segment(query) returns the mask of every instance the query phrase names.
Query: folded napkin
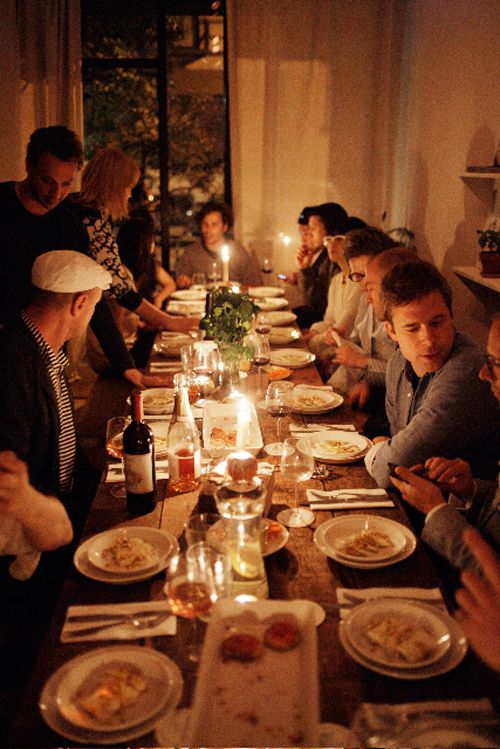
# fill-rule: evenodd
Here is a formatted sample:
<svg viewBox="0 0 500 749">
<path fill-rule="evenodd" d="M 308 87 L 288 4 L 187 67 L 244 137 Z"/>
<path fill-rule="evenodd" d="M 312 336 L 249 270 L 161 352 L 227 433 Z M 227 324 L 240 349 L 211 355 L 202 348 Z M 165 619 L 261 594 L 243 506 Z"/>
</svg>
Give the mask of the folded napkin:
<svg viewBox="0 0 500 749">
<path fill-rule="evenodd" d="M 333 392 L 333 387 L 328 385 L 319 386 L 317 385 L 297 384 L 299 385 L 295 385 L 294 390 L 318 390 L 330 392 Z"/>
<path fill-rule="evenodd" d="M 183 369 L 180 361 L 164 362 L 157 361 L 159 362 L 151 362 L 149 366 L 150 372 L 161 372 L 165 371 L 170 372 L 179 372 Z"/>
<path fill-rule="evenodd" d="M 336 590 L 337 601 L 340 606 L 340 615 L 342 619 L 353 606 L 369 600 L 386 599 L 394 598 L 411 602 L 428 603 L 435 605 L 439 604 L 443 611 L 447 612 L 446 606 L 443 599 L 439 588 L 399 587 L 377 587 L 360 589 L 338 588 Z"/>
<path fill-rule="evenodd" d="M 395 507 L 394 503 L 390 498 L 386 491 L 380 488 L 376 489 L 348 489 L 350 488 L 330 491 L 312 490 L 307 490 L 306 496 L 312 510 L 343 509 L 348 510 L 362 508 L 387 507 Z M 343 497 L 354 495 L 360 495 L 360 500 L 347 500 L 339 498 L 336 502 L 336 498 L 339 494 Z"/>
<path fill-rule="evenodd" d="M 122 464 L 109 463 L 105 483 L 118 483 L 124 481 L 124 473 Z M 156 460 L 156 478 L 168 478 L 169 475 L 168 470 L 168 459 L 163 459 L 161 460 Z"/>
<path fill-rule="evenodd" d="M 356 428 L 354 424 L 341 424 L 325 423 L 303 424 L 291 423 L 289 427 L 291 433 L 300 432 L 298 433 L 317 432 L 334 429 L 345 431 L 357 432 Z"/>
<path fill-rule="evenodd" d="M 159 614 L 169 613 L 165 601 L 150 601 L 145 602 L 122 604 L 109 604 L 82 606 L 70 606 L 67 611 L 66 618 L 61 634 L 61 642 L 66 642 L 100 640 L 124 640 L 139 639 L 147 636 L 176 635 L 176 617 L 172 615 L 152 626 L 138 629 L 127 623 L 119 622 L 115 626 L 93 633 L 76 637 L 73 635 L 84 629 L 103 626 L 111 623 L 122 616 L 136 613 Z M 71 620 L 76 617 L 76 621 Z"/>
</svg>

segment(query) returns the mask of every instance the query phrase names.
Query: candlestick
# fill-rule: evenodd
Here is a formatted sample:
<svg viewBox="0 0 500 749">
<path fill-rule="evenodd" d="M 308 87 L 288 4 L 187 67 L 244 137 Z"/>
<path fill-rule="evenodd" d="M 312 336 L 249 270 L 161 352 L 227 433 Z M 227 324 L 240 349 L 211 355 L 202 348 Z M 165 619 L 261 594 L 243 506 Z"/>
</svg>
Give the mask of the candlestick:
<svg viewBox="0 0 500 749">
<path fill-rule="evenodd" d="M 230 256 L 229 249 L 227 245 L 223 245 L 221 254 L 222 262 L 222 279 L 223 283 L 228 283 L 229 279 L 229 262 Z"/>
</svg>

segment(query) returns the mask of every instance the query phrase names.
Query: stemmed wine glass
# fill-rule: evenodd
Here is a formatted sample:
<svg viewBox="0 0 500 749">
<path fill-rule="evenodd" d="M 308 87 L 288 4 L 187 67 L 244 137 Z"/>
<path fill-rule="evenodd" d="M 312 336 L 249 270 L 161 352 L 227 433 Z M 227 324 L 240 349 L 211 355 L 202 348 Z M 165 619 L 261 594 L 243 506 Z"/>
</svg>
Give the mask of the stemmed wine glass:
<svg viewBox="0 0 500 749">
<path fill-rule="evenodd" d="M 267 256 L 265 256 L 262 260 L 261 269 L 262 273 L 267 275 L 268 274 L 272 273 L 273 267 L 272 260 Z"/>
<path fill-rule="evenodd" d="M 109 456 L 121 461 L 122 472 L 124 472 L 123 459 L 123 433 L 125 428 L 132 422 L 128 416 L 112 417 L 107 421 L 106 430 L 106 449 Z M 112 487 L 110 491 L 111 495 L 118 498 L 123 498 L 127 495 L 124 482 L 120 482 Z"/>
<path fill-rule="evenodd" d="M 280 462 L 280 468 L 282 476 L 294 482 L 294 507 L 281 511 L 277 517 L 280 522 L 290 527 L 306 527 L 314 521 L 314 514 L 311 510 L 299 506 L 299 484 L 311 478 L 314 468 L 314 459 L 309 441 L 303 438 L 289 437 L 284 442 Z"/>
<path fill-rule="evenodd" d="M 259 383 L 258 392 L 263 393 L 263 382 L 262 367 L 270 363 L 271 350 L 268 338 L 266 336 L 255 333 L 250 336 L 248 341 L 253 350 L 251 358 L 251 364 L 256 366 L 259 371 Z"/>
<path fill-rule="evenodd" d="M 231 560 L 227 553 L 218 551 L 205 541 L 191 545 L 186 552 L 178 554 L 171 559 L 167 571 L 165 590 L 170 610 L 178 616 L 188 620 L 186 635 L 185 650 L 188 660 L 195 662 L 199 661 L 200 633 L 199 619 L 207 615 L 218 598 L 230 596 L 232 583 Z"/>
<path fill-rule="evenodd" d="M 254 323 L 254 328 L 257 334 L 266 335 L 271 332 L 271 325 L 269 321 L 268 317 L 266 313 L 261 311 L 256 316 Z"/>
<path fill-rule="evenodd" d="M 267 413 L 271 416 L 277 419 L 277 435 L 278 441 L 265 446 L 265 450 L 269 455 L 278 456 L 282 455 L 283 444 L 281 440 L 281 421 L 282 417 L 290 414 L 292 410 L 293 398 L 293 384 L 289 382 L 280 381 L 270 383 L 267 388 L 265 401 Z"/>
</svg>

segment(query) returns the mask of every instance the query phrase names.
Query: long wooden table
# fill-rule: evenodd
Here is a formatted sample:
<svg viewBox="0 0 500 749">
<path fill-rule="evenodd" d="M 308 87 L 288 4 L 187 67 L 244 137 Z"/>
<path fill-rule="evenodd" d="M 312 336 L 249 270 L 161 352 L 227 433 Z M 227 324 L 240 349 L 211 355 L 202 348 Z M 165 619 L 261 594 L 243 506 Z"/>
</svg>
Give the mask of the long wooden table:
<svg viewBox="0 0 500 749">
<path fill-rule="evenodd" d="M 318 629 L 318 641 L 321 720 L 350 726 L 356 708 L 363 702 L 399 703 L 443 698 L 484 696 L 494 692 L 494 675 L 470 651 L 461 664 L 448 674 L 421 681 L 404 681 L 381 676 L 358 665 L 343 649 L 338 634 L 339 613 L 336 607 L 335 587 L 408 586 L 443 587 L 422 544 L 418 543 L 416 550 L 410 557 L 392 566 L 373 570 L 358 570 L 345 567 L 326 557 L 313 543 L 313 531 L 333 514 L 329 511 L 317 511 L 313 526 L 292 530 L 285 548 L 265 559 L 271 599 L 310 599 L 322 605 L 326 611 L 326 620 Z M 69 573 L 9 737 L 8 747 L 40 747 L 68 745 L 68 741 L 54 734 L 41 719 L 37 705 L 40 692 L 50 674 L 75 656 L 106 644 L 102 642 L 61 644 L 59 640 L 68 605 L 145 601 L 162 596 L 163 576 L 125 586 L 106 585 L 89 579 L 72 569 Z M 158 503 L 154 513 L 136 518 L 127 517 L 124 500 L 112 498 L 109 484 L 101 483 L 84 531 L 83 539 L 124 522 L 166 529 L 181 538 L 186 517 L 197 506 L 198 494 L 167 497 L 165 481 L 159 481 Z M 98 434 L 102 437 L 106 418 L 124 412 L 129 389 L 123 381 L 99 380 L 90 400 L 89 416 L 85 425 L 87 435 Z M 360 461 L 353 464 L 335 467 L 335 477 L 327 481 L 312 479 L 308 486 L 319 488 L 374 487 L 373 481 Z M 185 663 L 176 637 L 166 636 L 136 642 L 162 651 L 183 667 Z M 291 500 L 293 487 L 276 471 L 270 516 L 274 516 Z M 185 707 L 191 703 L 196 675 L 195 669 L 185 669 L 184 674 L 184 690 L 180 706 Z M 293 372 L 291 381 L 321 384 L 314 365 Z M 259 416 L 265 444 L 275 438 L 276 422 L 260 410 Z M 410 525 L 400 503 L 393 509 L 375 509 L 370 512 Z M 353 416 L 344 404 L 326 416 L 315 418 L 342 423 L 352 421 Z M 157 746 L 153 733 L 134 740 L 134 745 L 146 747 Z M 102 438 L 100 456 L 104 460 L 104 442 Z"/>
</svg>

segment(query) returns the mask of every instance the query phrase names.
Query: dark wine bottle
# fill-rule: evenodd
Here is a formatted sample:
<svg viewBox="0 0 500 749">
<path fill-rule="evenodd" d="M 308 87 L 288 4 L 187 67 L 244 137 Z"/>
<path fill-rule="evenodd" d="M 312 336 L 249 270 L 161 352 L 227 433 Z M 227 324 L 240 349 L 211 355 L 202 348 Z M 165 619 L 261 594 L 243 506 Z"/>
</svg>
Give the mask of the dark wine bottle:
<svg viewBox="0 0 500 749">
<path fill-rule="evenodd" d="M 140 390 L 134 390 L 131 395 L 132 411 L 132 420 L 123 433 L 124 466 L 127 504 L 127 511 L 139 515 L 146 514 L 154 510 L 156 503 L 156 487 L 154 438 L 152 430 L 143 420 L 143 413 L 142 394 Z"/>
<path fill-rule="evenodd" d="M 199 325 L 199 329 L 204 332 L 204 340 L 211 340 L 210 330 L 211 326 L 211 317 L 213 301 L 212 295 L 209 291 L 206 295 L 205 304 L 205 312 L 204 317 L 200 320 Z"/>
</svg>

